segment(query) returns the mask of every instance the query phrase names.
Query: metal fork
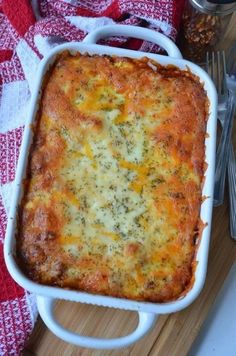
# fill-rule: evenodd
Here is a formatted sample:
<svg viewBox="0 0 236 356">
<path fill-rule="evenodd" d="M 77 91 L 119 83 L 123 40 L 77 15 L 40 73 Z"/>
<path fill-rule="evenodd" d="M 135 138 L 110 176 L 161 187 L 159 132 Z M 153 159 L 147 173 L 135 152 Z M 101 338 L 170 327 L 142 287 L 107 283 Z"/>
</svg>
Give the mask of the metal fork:
<svg viewBox="0 0 236 356">
<path fill-rule="evenodd" d="M 230 228 L 231 236 L 235 241 L 236 239 L 236 164 L 233 146 L 231 143 L 230 148 L 230 150 L 228 166 L 228 172 L 229 192 L 230 212 Z"/>
<path fill-rule="evenodd" d="M 226 80 L 226 68 L 225 53 L 218 51 L 217 53 L 213 52 L 211 53 L 207 52 L 206 59 L 206 68 L 208 73 L 211 77 L 216 87 L 218 95 L 218 118 L 220 122 L 222 127 L 222 131 L 216 154 L 215 186 L 214 189 L 214 206 L 218 206 L 222 204 L 224 199 L 224 194 L 226 171 L 229 155 L 229 148 L 231 140 L 231 136 L 233 117 L 234 108 L 233 101 L 233 96 L 229 94 L 227 87 Z"/>
<path fill-rule="evenodd" d="M 236 241 L 236 164 L 233 145 L 231 142 L 229 151 L 228 172 L 228 186 L 229 192 L 230 214 L 230 227 L 231 237 Z M 236 42 L 231 48 L 229 52 L 228 57 L 226 64 L 227 70 L 227 75 L 226 80 L 228 88 L 234 97 L 234 113 L 236 113 Z"/>
</svg>

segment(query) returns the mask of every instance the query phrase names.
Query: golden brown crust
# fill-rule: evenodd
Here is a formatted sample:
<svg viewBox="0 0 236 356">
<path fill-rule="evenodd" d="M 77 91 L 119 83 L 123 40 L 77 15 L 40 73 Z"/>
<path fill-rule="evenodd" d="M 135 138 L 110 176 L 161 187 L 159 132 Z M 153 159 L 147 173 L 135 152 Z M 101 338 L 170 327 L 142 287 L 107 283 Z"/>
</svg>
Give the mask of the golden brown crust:
<svg viewBox="0 0 236 356">
<path fill-rule="evenodd" d="M 208 103 L 206 95 L 198 79 L 188 71 L 182 71 L 173 66 L 164 67 L 145 58 L 140 60 L 105 56 L 71 55 L 66 52 L 59 57 L 46 78 L 29 160 L 27 177 L 24 183 L 25 193 L 19 211 L 17 243 L 18 258 L 27 275 L 34 280 L 41 283 L 119 297 L 156 302 L 174 301 L 190 289 L 194 280 L 196 240 L 202 234 L 202 224 L 199 217 L 201 202 L 201 188 L 204 177 L 204 165 L 206 124 L 208 113 Z"/>
</svg>

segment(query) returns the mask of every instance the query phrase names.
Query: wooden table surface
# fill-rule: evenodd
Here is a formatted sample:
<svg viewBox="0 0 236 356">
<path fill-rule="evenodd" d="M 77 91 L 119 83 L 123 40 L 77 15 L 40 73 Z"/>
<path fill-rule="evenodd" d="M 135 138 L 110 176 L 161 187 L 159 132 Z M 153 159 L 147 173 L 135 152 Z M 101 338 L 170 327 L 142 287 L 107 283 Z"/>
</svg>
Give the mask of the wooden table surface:
<svg viewBox="0 0 236 356">
<path fill-rule="evenodd" d="M 213 214 L 213 224 L 207 276 L 205 284 L 201 294 L 193 304 L 181 312 L 160 316 L 153 330 L 145 337 L 131 347 L 114 351 L 94 350 L 77 347 L 69 344 L 59 339 L 48 330 L 40 318 L 38 320 L 33 333 L 25 349 L 24 356 L 30 355 L 45 356 L 54 356 L 103 355 L 132 355 L 183 356 L 187 355 L 193 342 L 198 334 L 205 319 L 233 263 L 236 259 L 236 242 L 230 239 L 228 211 L 229 208 L 226 188 L 226 196 L 224 205 L 214 209 Z M 56 306 L 56 314 L 59 320 L 63 325 L 76 332 L 91 336 L 110 337 L 116 337 L 125 335 L 133 330 L 137 322 L 137 316 L 135 312 L 123 311 L 100 307 L 79 304 L 79 303 L 59 301 Z M 221 42 L 221 46 L 227 49 L 236 39 L 236 12 L 229 25 L 227 33 Z M 234 143 L 236 143 L 236 133 L 234 129 Z"/>
</svg>

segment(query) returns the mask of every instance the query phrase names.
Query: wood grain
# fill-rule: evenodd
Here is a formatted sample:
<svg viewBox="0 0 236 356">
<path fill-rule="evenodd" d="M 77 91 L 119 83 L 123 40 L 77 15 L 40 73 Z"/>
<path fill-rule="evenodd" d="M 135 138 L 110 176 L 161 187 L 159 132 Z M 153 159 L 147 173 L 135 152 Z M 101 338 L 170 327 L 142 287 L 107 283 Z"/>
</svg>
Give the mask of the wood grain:
<svg viewBox="0 0 236 356">
<path fill-rule="evenodd" d="M 224 205 L 214 209 L 213 217 L 212 232 L 207 278 L 202 292 L 195 302 L 191 306 L 180 312 L 172 314 L 160 316 L 153 330 L 145 337 L 134 345 L 125 349 L 109 351 L 85 349 L 71 345 L 59 339 L 50 332 L 39 317 L 33 333 L 25 349 L 24 356 L 43 356 L 47 355 L 54 356 L 60 355 L 73 356 L 101 356 L 135 355 L 183 356 L 187 355 L 193 342 L 198 334 L 205 319 L 233 263 L 236 259 L 236 242 L 232 241 L 229 235 L 228 206 L 227 191 Z M 137 317 L 136 313 L 127 311 L 122 311 L 70 302 L 58 301 L 56 307 L 56 315 L 61 323 L 73 331 L 92 336 L 114 337 L 124 335 L 130 332 L 134 329 L 137 322 Z M 219 45 L 227 50 L 236 40 L 236 13 L 232 18 L 225 36 Z M 236 143 L 236 134 L 234 129 L 234 143 Z"/>
</svg>

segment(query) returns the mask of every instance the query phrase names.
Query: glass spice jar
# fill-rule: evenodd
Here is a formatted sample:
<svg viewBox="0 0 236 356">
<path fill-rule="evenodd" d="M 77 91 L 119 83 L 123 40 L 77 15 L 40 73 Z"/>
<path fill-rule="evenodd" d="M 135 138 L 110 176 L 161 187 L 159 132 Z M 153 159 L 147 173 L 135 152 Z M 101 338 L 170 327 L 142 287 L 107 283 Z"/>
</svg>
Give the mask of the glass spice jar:
<svg viewBox="0 0 236 356">
<path fill-rule="evenodd" d="M 220 39 L 224 34 L 233 12 L 236 10 L 236 1 L 228 0 L 187 0 L 184 11 L 182 21 L 181 28 L 178 40 L 178 44 L 182 53 L 184 58 L 199 64 L 203 64 L 206 56 L 206 52 L 216 49 L 217 44 L 219 43 Z"/>
</svg>

